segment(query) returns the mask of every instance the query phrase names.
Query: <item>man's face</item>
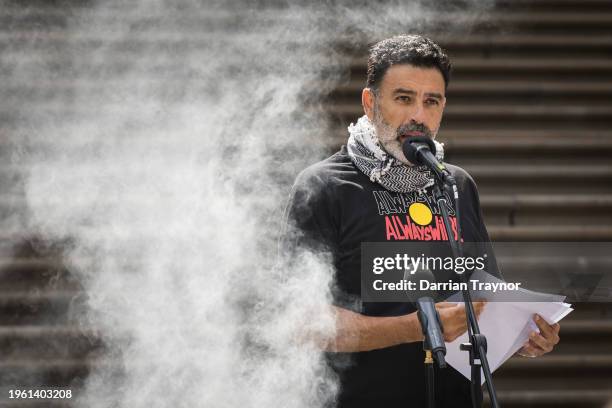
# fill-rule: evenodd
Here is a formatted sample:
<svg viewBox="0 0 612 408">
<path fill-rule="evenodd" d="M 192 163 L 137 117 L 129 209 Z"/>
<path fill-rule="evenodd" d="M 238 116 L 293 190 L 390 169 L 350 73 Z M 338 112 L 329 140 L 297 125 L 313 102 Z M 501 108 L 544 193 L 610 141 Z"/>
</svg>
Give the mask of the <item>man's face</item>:
<svg viewBox="0 0 612 408">
<path fill-rule="evenodd" d="M 384 75 L 376 95 L 368 88 L 364 89 L 362 96 L 362 102 L 367 115 L 375 127 L 379 141 L 384 149 L 392 156 L 404 163 L 411 164 L 405 157 L 402 151 L 402 144 L 407 138 L 417 136 L 426 136 L 434 139 L 439 129 L 445 104 L 445 83 L 442 75 L 437 68 L 421 68 L 403 64 L 390 67 Z"/>
</svg>

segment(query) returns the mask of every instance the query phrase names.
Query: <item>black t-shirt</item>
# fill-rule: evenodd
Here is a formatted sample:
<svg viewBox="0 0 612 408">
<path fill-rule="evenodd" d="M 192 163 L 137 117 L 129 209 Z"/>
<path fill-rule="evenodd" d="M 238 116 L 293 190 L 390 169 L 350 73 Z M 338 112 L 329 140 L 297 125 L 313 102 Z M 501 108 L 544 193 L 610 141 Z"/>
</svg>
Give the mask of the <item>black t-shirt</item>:
<svg viewBox="0 0 612 408">
<path fill-rule="evenodd" d="M 352 164 L 344 145 L 341 150 L 329 158 L 313 165 L 301 172 L 294 185 L 287 210 L 288 224 L 297 228 L 299 234 L 291 234 L 290 242 L 284 242 L 292 248 L 303 248 L 330 253 L 336 270 L 334 294 L 334 304 L 368 316 L 396 316 L 415 312 L 411 303 L 368 303 L 360 301 L 360 263 L 362 242 L 420 241 L 448 241 L 440 212 L 430 189 L 412 193 L 394 193 L 373 182 Z M 327 353 L 328 363 L 339 373 L 340 383 L 338 407 L 426 407 L 426 382 L 422 341 L 372 351 L 352 353 Z M 446 165 L 458 183 L 462 237 L 465 242 L 490 242 L 484 225 L 475 183 L 462 168 Z M 449 367 L 443 370 L 436 370 L 436 407 L 471 407 L 469 381 L 454 369 Z M 415 203 L 419 203 L 420 209 L 428 213 L 425 218 L 431 222 L 425 226 L 422 220 L 414 221 L 409 208 Z M 448 197 L 451 222 L 456 222 L 452 198 Z M 489 264 L 490 272 L 497 275 L 497 266 L 494 261 Z"/>
</svg>

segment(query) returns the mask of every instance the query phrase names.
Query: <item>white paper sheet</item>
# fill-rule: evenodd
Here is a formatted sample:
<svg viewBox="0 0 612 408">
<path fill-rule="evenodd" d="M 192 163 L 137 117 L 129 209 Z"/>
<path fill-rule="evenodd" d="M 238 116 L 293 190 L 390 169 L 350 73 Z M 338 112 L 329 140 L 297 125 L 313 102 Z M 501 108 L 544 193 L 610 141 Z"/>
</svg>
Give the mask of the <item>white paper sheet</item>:
<svg viewBox="0 0 612 408">
<path fill-rule="evenodd" d="M 479 325 L 482 333 L 486 335 L 488 348 L 487 355 L 492 373 L 508 359 L 517 352 L 528 339 L 529 334 L 533 331 L 539 331 L 533 320 L 534 314 L 538 314 L 551 324 L 557 323 L 573 310 L 569 304 L 561 302 L 488 302 L 479 318 Z M 446 343 L 447 351 L 446 362 L 470 380 L 471 368 L 469 364 L 469 352 L 459 350 L 460 344 L 468 342 L 467 332 L 452 342 Z M 484 374 L 481 378 L 484 384 Z"/>
</svg>

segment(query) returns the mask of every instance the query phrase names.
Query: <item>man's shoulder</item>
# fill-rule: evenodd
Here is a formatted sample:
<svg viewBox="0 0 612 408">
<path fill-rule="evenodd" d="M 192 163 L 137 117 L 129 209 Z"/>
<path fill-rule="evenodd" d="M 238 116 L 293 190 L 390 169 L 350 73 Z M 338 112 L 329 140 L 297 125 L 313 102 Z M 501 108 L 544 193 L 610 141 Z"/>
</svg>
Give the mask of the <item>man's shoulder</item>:
<svg viewBox="0 0 612 408">
<path fill-rule="evenodd" d="M 473 178 L 466 170 L 459 166 L 444 162 L 445 165 L 449 171 L 455 178 L 458 185 L 467 185 L 475 187 L 476 184 Z"/>
<path fill-rule="evenodd" d="M 445 162 L 446 167 L 454 177 L 456 181 L 459 192 L 459 195 L 465 199 L 469 199 L 470 202 L 475 202 L 478 206 L 480 201 L 479 196 L 478 188 L 472 176 L 464 169 L 458 166 L 446 163 Z"/>
<path fill-rule="evenodd" d="M 301 171 L 296 178 L 295 185 L 305 184 L 311 186 L 313 185 L 328 186 L 332 183 L 337 183 L 340 181 L 352 178 L 358 176 L 359 172 L 352 162 L 344 146 L 340 150 L 329 157 L 313 164 Z"/>
</svg>

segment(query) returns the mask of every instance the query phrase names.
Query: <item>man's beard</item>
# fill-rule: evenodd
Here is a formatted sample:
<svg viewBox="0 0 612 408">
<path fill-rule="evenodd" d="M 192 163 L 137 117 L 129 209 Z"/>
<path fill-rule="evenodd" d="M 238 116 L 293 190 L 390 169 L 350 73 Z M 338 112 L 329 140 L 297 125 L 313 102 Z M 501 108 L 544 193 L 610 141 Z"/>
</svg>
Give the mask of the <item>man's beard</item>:
<svg viewBox="0 0 612 408">
<path fill-rule="evenodd" d="M 373 123 L 379 143 L 386 152 L 401 162 L 410 166 L 415 165 L 406 158 L 403 152 L 402 145 L 400 141 L 400 137 L 410 132 L 417 132 L 422 133 L 422 135 L 433 139 L 434 137 L 431 130 L 427 126 L 412 121 L 395 129 L 389 124 L 383 118 L 377 103 L 374 103 L 374 119 Z"/>
</svg>

